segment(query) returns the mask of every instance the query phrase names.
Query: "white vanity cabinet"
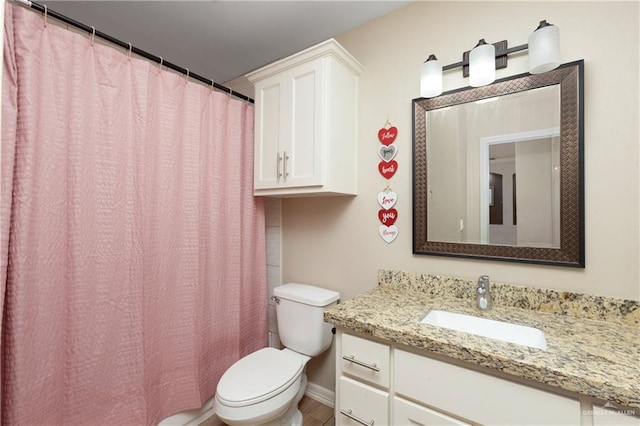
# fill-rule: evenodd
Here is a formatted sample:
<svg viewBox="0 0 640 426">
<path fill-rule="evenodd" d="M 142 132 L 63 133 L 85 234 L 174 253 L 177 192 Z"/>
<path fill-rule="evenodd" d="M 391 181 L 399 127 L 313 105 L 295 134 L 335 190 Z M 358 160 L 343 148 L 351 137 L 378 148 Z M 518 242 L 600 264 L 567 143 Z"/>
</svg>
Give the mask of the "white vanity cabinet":
<svg viewBox="0 0 640 426">
<path fill-rule="evenodd" d="M 337 425 L 373 424 L 378 425 L 474 425 L 478 424 L 545 425 L 601 425 L 596 421 L 592 422 L 583 415 L 580 398 L 565 396 L 496 376 L 489 373 L 433 358 L 399 345 L 376 341 L 338 329 L 336 343 L 336 402 L 335 417 Z"/>
<path fill-rule="evenodd" d="M 334 40 L 330 40 L 266 66 L 246 76 L 255 86 L 254 194 L 269 196 L 299 196 L 345 194 L 356 195 L 356 147 L 358 80 L 362 67 L 347 51 Z"/>
<path fill-rule="evenodd" d="M 339 398 L 336 413 L 336 423 L 343 425 L 368 424 L 388 425 L 389 415 L 390 353 L 390 346 L 347 334 L 342 334 L 340 340 L 340 348 L 338 355 L 339 370 L 344 374 L 339 376 L 337 382 Z"/>
</svg>

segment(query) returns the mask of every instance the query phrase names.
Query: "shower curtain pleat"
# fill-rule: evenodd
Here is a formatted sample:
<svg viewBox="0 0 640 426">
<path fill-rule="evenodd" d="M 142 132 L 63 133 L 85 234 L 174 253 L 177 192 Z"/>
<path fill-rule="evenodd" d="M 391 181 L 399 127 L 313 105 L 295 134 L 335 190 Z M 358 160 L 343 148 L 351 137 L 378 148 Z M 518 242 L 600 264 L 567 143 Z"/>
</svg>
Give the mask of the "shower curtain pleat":
<svg viewBox="0 0 640 426">
<path fill-rule="evenodd" d="M 6 3 L 2 118 L 1 223 L 2 325 L 2 424 L 153 424 L 178 411 L 199 407 L 212 395 L 223 372 L 238 358 L 267 345 L 267 304 L 264 211 L 261 199 L 252 197 L 253 106 L 225 95 L 114 48 L 91 42 L 90 36 L 68 31 L 19 6 Z"/>
</svg>

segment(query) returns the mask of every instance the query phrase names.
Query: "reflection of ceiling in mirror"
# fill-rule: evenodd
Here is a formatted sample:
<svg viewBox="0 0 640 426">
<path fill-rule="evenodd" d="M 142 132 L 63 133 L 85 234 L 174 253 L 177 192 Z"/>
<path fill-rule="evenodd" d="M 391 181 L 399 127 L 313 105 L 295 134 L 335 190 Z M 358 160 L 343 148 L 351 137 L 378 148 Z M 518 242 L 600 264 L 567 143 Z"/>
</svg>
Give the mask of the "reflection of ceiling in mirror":
<svg viewBox="0 0 640 426">
<path fill-rule="evenodd" d="M 489 159 L 491 160 L 503 158 L 515 158 L 515 143 L 511 143 L 494 144 L 489 146 Z"/>
</svg>

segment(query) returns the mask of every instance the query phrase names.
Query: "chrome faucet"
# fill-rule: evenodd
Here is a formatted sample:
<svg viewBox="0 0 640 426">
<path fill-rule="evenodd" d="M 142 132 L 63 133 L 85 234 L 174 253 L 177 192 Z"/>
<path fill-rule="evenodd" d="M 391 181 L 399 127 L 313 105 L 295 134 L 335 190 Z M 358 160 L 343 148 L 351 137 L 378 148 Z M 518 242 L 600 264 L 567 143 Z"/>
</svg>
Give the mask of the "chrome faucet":
<svg viewBox="0 0 640 426">
<path fill-rule="evenodd" d="M 485 275 L 481 275 L 478 279 L 476 290 L 476 308 L 483 310 L 487 310 L 491 308 L 492 303 L 492 299 L 489 287 L 489 276 Z"/>
</svg>

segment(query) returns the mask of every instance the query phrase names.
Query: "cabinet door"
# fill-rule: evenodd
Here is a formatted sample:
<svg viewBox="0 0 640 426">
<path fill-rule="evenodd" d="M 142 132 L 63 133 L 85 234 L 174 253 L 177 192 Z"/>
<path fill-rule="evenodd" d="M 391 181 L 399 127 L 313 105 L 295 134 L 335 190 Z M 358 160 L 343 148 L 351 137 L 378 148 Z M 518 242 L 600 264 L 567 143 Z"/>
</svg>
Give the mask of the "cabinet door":
<svg viewBox="0 0 640 426">
<path fill-rule="evenodd" d="M 254 189 L 265 189 L 278 187 L 283 180 L 282 172 L 283 160 L 281 146 L 285 137 L 283 125 L 283 113 L 286 109 L 287 91 L 286 78 L 279 75 L 264 80 L 256 84 L 256 100 L 254 163 Z"/>
<path fill-rule="evenodd" d="M 290 112 L 284 125 L 288 134 L 282 147 L 283 161 L 283 187 L 318 186 L 324 184 L 323 144 L 327 142 L 323 138 L 326 117 L 326 113 L 323 109 L 325 93 L 327 84 L 323 84 L 323 58 L 296 67 L 288 72 L 288 80 L 289 88 L 288 95 Z"/>
<path fill-rule="evenodd" d="M 396 393 L 449 413 L 483 424 L 526 425 L 579 425 L 581 416 L 579 401 L 554 394 L 434 359 L 400 350 L 394 350 L 394 383 Z"/>
<path fill-rule="evenodd" d="M 388 406 L 389 394 L 346 377 L 340 377 L 339 382 L 339 408 L 336 420 L 337 425 L 364 425 L 368 424 L 383 425 L 389 424 L 388 413 Z"/>
<path fill-rule="evenodd" d="M 413 425 L 428 426 L 432 425 L 453 426 L 470 426 L 470 423 L 463 422 L 451 417 L 430 409 L 394 396 L 394 403 L 393 420 L 392 424 L 397 425 Z"/>
</svg>

